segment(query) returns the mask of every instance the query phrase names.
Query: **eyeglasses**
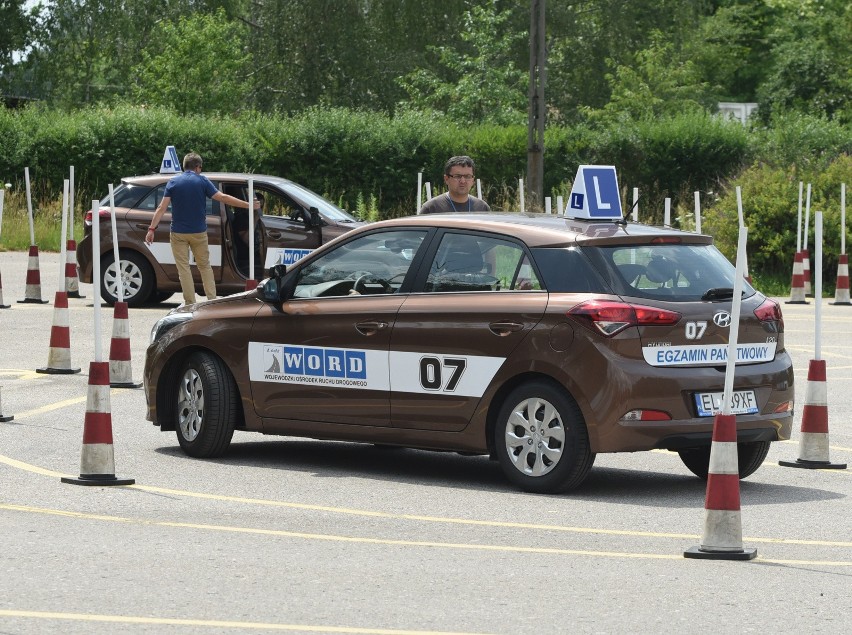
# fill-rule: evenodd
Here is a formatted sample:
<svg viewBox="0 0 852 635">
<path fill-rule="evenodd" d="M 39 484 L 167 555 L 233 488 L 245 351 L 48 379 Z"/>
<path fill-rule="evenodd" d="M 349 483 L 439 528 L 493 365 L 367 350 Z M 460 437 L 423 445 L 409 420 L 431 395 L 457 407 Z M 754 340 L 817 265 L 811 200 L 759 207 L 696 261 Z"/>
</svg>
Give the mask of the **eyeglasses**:
<svg viewBox="0 0 852 635">
<path fill-rule="evenodd" d="M 475 178 L 473 174 L 466 175 L 468 174 L 449 174 L 448 177 L 453 179 L 457 181 L 471 181 Z"/>
</svg>

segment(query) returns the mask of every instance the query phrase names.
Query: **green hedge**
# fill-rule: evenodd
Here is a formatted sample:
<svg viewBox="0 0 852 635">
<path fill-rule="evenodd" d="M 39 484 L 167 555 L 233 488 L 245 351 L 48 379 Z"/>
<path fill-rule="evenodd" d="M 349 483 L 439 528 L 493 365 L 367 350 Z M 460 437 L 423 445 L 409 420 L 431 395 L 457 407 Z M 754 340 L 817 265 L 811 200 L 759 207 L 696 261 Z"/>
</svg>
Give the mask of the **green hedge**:
<svg viewBox="0 0 852 635">
<path fill-rule="evenodd" d="M 122 106 L 65 113 L 34 107 L 18 110 L 0 109 L 0 180 L 22 184 L 24 167 L 29 165 L 36 197 L 55 198 L 72 163 L 75 167 L 78 202 L 102 196 L 110 183 L 118 183 L 123 176 L 149 173 L 158 169 L 165 145 L 175 145 L 180 155 L 193 150 L 203 155 L 206 169 L 276 174 L 295 180 L 351 209 L 367 200 L 374 201 L 382 218 L 414 212 L 418 171 L 425 180 L 442 186 L 442 167 L 448 156 L 465 153 L 474 157 L 487 199 L 496 207 L 513 208 L 519 177 L 525 176 L 527 136 L 526 126 L 460 126 L 439 116 L 408 111 L 393 117 L 377 113 L 315 108 L 292 117 L 251 114 L 235 119 L 177 115 L 162 109 Z M 604 131 L 581 127 L 549 127 L 545 136 L 545 195 L 567 194 L 579 164 L 615 164 L 627 199 L 631 187 L 641 188 L 641 220 L 661 221 L 664 196 L 691 210 L 692 190 L 711 191 L 769 152 L 778 152 L 786 162 L 795 157 L 832 157 L 849 146 L 849 130 L 818 120 L 784 121 L 784 130 L 750 131 L 734 122 L 707 115 L 694 114 L 643 122 L 626 122 Z"/>
</svg>

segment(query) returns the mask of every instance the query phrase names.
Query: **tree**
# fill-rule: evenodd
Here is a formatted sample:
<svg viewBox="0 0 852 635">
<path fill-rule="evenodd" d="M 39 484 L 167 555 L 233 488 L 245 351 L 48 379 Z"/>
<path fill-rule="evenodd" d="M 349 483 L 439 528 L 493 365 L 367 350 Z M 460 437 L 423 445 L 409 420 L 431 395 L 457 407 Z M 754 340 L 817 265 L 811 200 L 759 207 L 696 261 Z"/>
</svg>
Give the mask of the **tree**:
<svg viewBox="0 0 852 635">
<path fill-rule="evenodd" d="M 133 91 L 138 102 L 174 108 L 179 114 L 232 114 L 244 109 L 248 89 L 244 79 L 250 56 L 244 51 L 245 25 L 240 22 L 227 20 L 224 10 L 220 9 L 213 14 L 196 14 L 191 17 L 181 17 L 175 22 L 161 22 L 152 35 L 150 47 L 143 52 L 143 60 L 134 70 L 139 77 Z"/>
<path fill-rule="evenodd" d="M 467 123 L 491 122 L 497 124 L 524 123 L 526 116 L 526 90 L 528 78 L 526 72 L 518 69 L 511 53 L 515 42 L 526 39 L 527 33 L 507 30 L 504 26 L 510 17 L 510 10 L 499 12 L 491 2 L 486 6 L 474 6 L 466 12 L 460 37 L 470 48 L 470 52 L 461 52 L 450 46 L 432 47 L 449 78 L 445 79 L 435 71 L 425 68 L 413 71 L 397 80 L 409 95 L 411 107 L 444 112 L 456 121 Z"/>
<path fill-rule="evenodd" d="M 38 7 L 32 7 L 26 10 L 27 0 L 0 0 L 0 74 L 12 63 L 12 54 L 23 50 L 29 42 L 37 13 Z"/>
</svg>

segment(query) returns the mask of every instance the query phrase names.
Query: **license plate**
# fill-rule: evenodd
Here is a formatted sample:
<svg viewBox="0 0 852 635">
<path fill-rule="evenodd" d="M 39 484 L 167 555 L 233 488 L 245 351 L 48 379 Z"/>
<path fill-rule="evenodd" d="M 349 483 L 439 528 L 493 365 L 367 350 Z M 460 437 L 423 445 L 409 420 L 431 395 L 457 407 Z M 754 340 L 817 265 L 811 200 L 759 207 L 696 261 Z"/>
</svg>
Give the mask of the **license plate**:
<svg viewBox="0 0 852 635">
<path fill-rule="evenodd" d="M 696 393 L 695 398 L 697 407 L 698 415 L 703 417 L 712 416 L 722 411 L 723 397 L 723 392 L 716 393 Z M 755 395 L 753 390 L 748 390 L 744 391 L 736 391 L 732 393 L 731 414 L 753 414 L 759 412 Z"/>
</svg>

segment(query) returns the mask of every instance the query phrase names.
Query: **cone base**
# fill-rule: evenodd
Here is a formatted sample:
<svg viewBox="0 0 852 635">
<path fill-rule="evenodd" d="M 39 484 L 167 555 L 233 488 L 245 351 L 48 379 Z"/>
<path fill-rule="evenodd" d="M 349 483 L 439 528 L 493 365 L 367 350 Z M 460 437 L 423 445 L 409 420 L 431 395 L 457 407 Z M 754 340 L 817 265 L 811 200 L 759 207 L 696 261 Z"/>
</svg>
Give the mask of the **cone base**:
<svg viewBox="0 0 852 635">
<path fill-rule="evenodd" d="M 81 368 L 73 368 L 65 369 L 59 368 L 45 367 L 43 368 L 37 368 L 36 371 L 37 373 L 46 374 L 75 374 L 81 372 Z"/>
<path fill-rule="evenodd" d="M 67 294 L 68 298 L 77 298 L 79 299 L 87 297 L 82 295 L 78 292 L 68 291 Z"/>
<path fill-rule="evenodd" d="M 23 303 L 44 304 L 48 304 L 49 302 L 50 301 L 46 300 L 27 298 L 29 299 L 20 300 L 16 302 L 19 303 Z"/>
<path fill-rule="evenodd" d="M 0 422 L 8 422 L 14 420 L 14 416 L 0 416 Z"/>
<path fill-rule="evenodd" d="M 779 461 L 780 466 L 808 469 L 847 469 L 847 464 L 842 464 L 832 463 L 829 461 L 810 461 L 801 459 L 797 459 L 794 461 Z"/>
<path fill-rule="evenodd" d="M 735 560 L 739 561 L 752 560 L 757 556 L 757 552 L 756 548 L 750 548 L 739 551 L 711 551 L 703 550 L 698 546 L 694 546 L 684 551 L 684 558 L 703 559 L 726 560 Z"/>
<path fill-rule="evenodd" d="M 81 474 L 78 478 L 70 477 L 61 477 L 61 482 L 70 484 L 74 484 L 86 486 L 118 486 L 131 485 L 135 484 L 135 479 L 121 479 L 117 478 L 113 475 L 85 475 Z"/>
<path fill-rule="evenodd" d="M 6 309 L 11 308 L 11 305 L 6 305 L 0 304 L 0 309 Z"/>
<path fill-rule="evenodd" d="M 129 388 L 133 389 L 142 387 L 143 383 L 141 382 L 135 382 L 129 381 L 131 382 L 110 382 L 110 388 Z"/>
<path fill-rule="evenodd" d="M 832 305 L 845 306 L 852 306 L 852 302 L 829 302 L 828 304 Z"/>
<path fill-rule="evenodd" d="M 788 304 L 809 304 L 809 302 L 805 301 L 795 301 L 789 300 L 791 301 L 786 301 L 783 303 Z"/>
</svg>

